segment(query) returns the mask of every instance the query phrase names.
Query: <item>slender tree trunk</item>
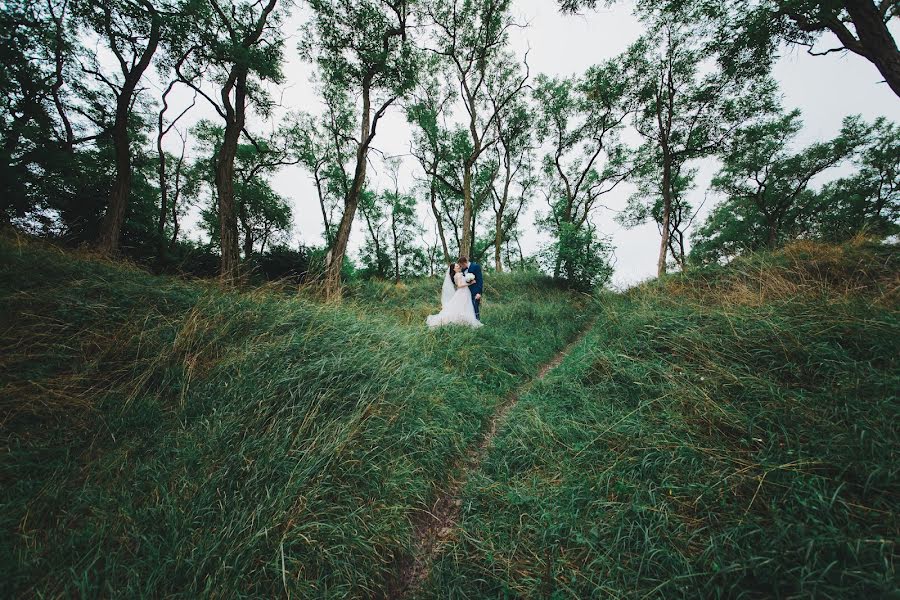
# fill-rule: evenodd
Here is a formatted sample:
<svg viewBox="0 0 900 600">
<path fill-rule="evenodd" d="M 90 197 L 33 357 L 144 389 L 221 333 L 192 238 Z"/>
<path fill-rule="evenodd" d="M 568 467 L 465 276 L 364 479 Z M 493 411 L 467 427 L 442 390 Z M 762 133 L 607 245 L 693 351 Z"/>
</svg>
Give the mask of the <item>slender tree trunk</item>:
<svg viewBox="0 0 900 600">
<path fill-rule="evenodd" d="M 437 192 L 434 179 L 432 179 L 430 190 L 430 201 L 433 213 L 437 224 L 437 228 L 445 261 L 448 265 L 451 261 L 451 260 L 442 222 L 440 212 L 437 206 L 437 202 L 436 198 Z"/>
<path fill-rule="evenodd" d="M 247 214 L 246 207 L 242 204 L 239 209 L 240 222 L 244 235 L 243 245 L 244 259 L 249 259 L 253 252 L 253 242 L 252 231 L 248 221 L 249 221 Z"/>
<path fill-rule="evenodd" d="M 865 57 L 873 63 L 884 77 L 887 83 L 897 96 L 900 96 L 900 52 L 893 37 L 881 16 L 879 9 L 872 0 L 844 0 L 844 4 L 853 22 L 859 41 L 865 52 Z"/>
<path fill-rule="evenodd" d="M 382 268 L 381 257 L 382 253 L 381 249 L 379 236 L 375 229 L 369 216 L 366 211 L 361 211 L 374 246 L 375 252 L 377 275 L 384 278 L 385 274 Z"/>
<path fill-rule="evenodd" d="M 326 247 L 330 247 L 332 242 L 331 225 L 328 216 L 325 202 L 324 193 L 322 189 L 322 183 L 319 175 L 318 168 L 317 168 L 314 175 L 323 219 Z"/>
<path fill-rule="evenodd" d="M 496 215 L 494 249 L 495 269 L 498 273 L 502 271 L 501 251 L 502 247 L 503 237 L 502 220 L 503 212 L 502 208 Z"/>
<path fill-rule="evenodd" d="M 111 254 L 118 252 L 120 241 L 130 189 L 132 172 L 131 164 L 130 143 L 127 127 L 129 98 L 120 97 L 116 113 L 116 117 L 112 135 L 114 149 L 116 173 L 110 194 L 107 209 L 101 227 L 99 245 L 100 249 Z"/>
<path fill-rule="evenodd" d="M 363 102 L 361 120 L 361 137 L 357 148 L 355 173 L 351 187 L 345 199 L 345 208 L 335 238 L 334 244 L 327 261 L 325 286 L 327 298 L 334 301 L 339 301 L 341 292 L 341 271 L 351 231 L 352 223 L 357 211 L 360 196 L 365 183 L 366 169 L 371 107 L 370 98 L 370 91 L 371 77 L 363 82 Z"/>
<path fill-rule="evenodd" d="M 471 252 L 473 239 L 472 233 L 473 215 L 472 188 L 472 165 L 467 161 L 464 166 L 463 187 L 463 197 L 464 203 L 462 223 L 462 232 L 463 236 L 460 245 L 460 256 L 469 256 Z"/>
<path fill-rule="evenodd" d="M 670 181 L 671 183 L 671 167 L 669 163 L 668 157 L 664 157 L 662 189 L 663 199 L 663 212 L 661 228 L 662 230 L 662 236 L 658 261 L 658 277 L 661 278 L 666 275 L 666 260 L 668 251 L 669 239 L 669 233 L 672 203 Z"/>
<path fill-rule="evenodd" d="M 400 284 L 399 256 L 399 249 L 397 241 L 396 218 L 395 212 L 392 208 L 391 218 L 391 222 L 394 256 L 394 274 L 395 284 Z"/>
<path fill-rule="evenodd" d="M 166 257 L 166 250 L 165 229 L 168 213 L 168 190 L 166 166 L 166 159 L 162 145 L 163 137 L 162 123 L 163 113 L 161 112 L 159 117 L 160 121 L 160 130 L 157 139 L 158 165 L 158 175 L 160 198 L 160 208 L 158 222 L 158 258 L 163 261 Z"/>
<path fill-rule="evenodd" d="M 776 221 L 773 219 L 767 219 L 767 245 L 770 250 L 774 250 L 777 246 L 778 238 L 778 229 Z"/>
<path fill-rule="evenodd" d="M 184 138 L 182 138 L 182 149 L 181 154 L 176 164 L 175 171 L 175 182 L 174 195 L 170 204 L 171 208 L 172 224 L 172 235 L 169 244 L 170 251 L 174 249 L 176 244 L 179 231 L 179 226 L 177 208 L 181 190 L 181 179 L 186 143 Z"/>
</svg>

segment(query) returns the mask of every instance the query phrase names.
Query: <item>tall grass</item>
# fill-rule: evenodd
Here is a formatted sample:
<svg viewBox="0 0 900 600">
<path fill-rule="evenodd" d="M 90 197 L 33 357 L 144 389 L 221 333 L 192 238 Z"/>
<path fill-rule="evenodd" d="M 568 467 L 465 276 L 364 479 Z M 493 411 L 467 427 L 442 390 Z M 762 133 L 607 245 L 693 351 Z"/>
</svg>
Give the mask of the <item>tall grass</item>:
<svg viewBox="0 0 900 600">
<path fill-rule="evenodd" d="M 900 397 L 900 315 L 897 296 L 900 255 L 895 247 L 849 246 L 836 248 L 802 243 L 775 255 L 763 255 L 641 286 L 623 295 L 605 295 L 598 300 L 599 323 L 562 365 L 520 400 L 479 473 L 472 475 L 465 491 L 462 530 L 433 572 L 422 596 L 470 598 L 506 597 L 585 598 L 618 597 L 862 598 L 893 597 L 899 592 L 896 564 L 900 534 Z"/>
<path fill-rule="evenodd" d="M 423 280 L 399 288 L 385 284 L 359 284 L 342 307 L 329 306 L 277 291 L 227 292 L 202 282 L 188 283 L 14 239 L 2 239 L 0 251 L 0 597 L 120 596 L 358 597 L 379 595 L 410 546 L 410 516 L 428 506 L 452 464 L 477 440 L 483 423 L 506 393 L 536 372 L 585 323 L 584 301 L 534 278 L 491 277 L 483 313 L 487 326 L 477 333 L 461 328 L 426 331 L 423 316 L 436 310 L 439 282 Z"/>
</svg>

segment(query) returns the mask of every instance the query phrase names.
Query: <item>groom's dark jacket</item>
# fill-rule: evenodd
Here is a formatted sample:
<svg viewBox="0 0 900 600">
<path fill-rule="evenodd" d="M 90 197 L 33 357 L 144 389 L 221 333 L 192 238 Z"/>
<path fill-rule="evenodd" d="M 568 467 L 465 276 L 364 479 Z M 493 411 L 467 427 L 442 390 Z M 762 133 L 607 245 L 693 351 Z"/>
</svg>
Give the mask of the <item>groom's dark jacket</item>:
<svg viewBox="0 0 900 600">
<path fill-rule="evenodd" d="M 472 273 L 475 277 L 475 283 L 468 288 L 474 299 L 474 295 L 483 293 L 483 282 L 482 269 L 480 265 L 476 263 L 470 263 L 466 270 L 467 273 Z"/>
</svg>

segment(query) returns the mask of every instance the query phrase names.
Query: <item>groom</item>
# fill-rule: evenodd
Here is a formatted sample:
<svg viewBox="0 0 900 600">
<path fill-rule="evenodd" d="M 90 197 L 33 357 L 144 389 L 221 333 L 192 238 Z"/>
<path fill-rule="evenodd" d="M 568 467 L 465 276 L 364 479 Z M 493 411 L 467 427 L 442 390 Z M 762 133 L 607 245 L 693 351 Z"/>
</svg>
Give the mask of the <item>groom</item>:
<svg viewBox="0 0 900 600">
<path fill-rule="evenodd" d="M 462 269 L 464 274 L 472 273 L 475 277 L 475 282 L 469 288 L 472 298 L 476 318 L 480 321 L 480 305 L 483 289 L 483 279 L 481 266 L 476 263 L 469 263 L 467 256 L 460 256 L 458 262 Z"/>
</svg>

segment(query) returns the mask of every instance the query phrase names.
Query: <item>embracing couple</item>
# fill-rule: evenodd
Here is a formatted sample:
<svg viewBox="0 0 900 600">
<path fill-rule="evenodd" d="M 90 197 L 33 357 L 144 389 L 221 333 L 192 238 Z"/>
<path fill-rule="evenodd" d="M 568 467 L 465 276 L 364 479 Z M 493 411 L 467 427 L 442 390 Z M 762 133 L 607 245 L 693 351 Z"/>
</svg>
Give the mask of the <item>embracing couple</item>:
<svg viewBox="0 0 900 600">
<path fill-rule="evenodd" d="M 450 324 L 466 325 L 472 327 L 481 327 L 480 316 L 480 305 L 483 289 L 483 279 L 481 266 L 476 263 L 469 263 L 467 257 L 461 256 L 458 261 L 450 264 L 442 289 L 442 307 L 440 313 L 428 316 L 425 323 L 430 327 L 437 327 Z"/>
</svg>

